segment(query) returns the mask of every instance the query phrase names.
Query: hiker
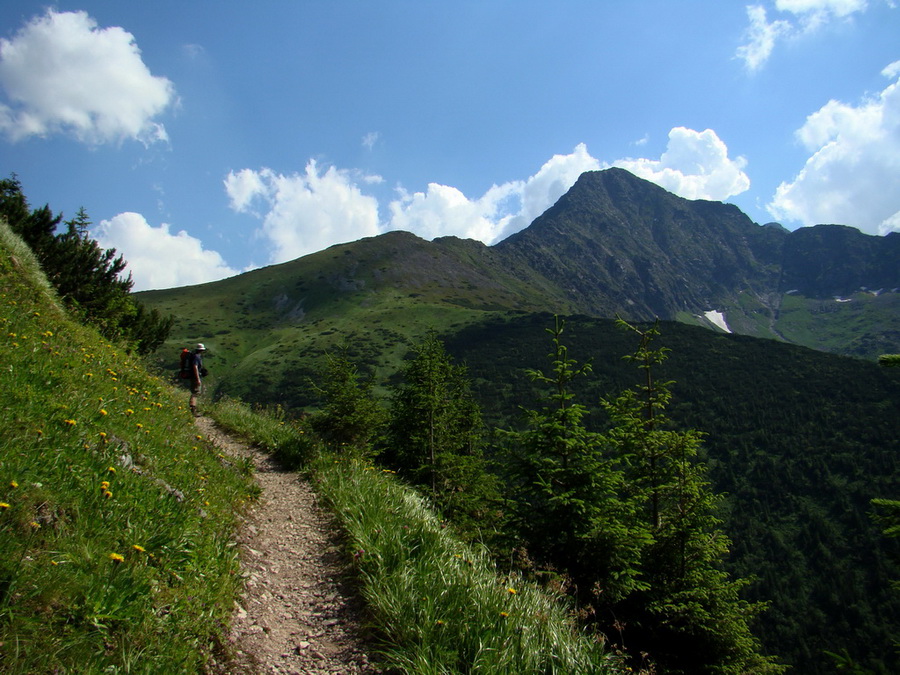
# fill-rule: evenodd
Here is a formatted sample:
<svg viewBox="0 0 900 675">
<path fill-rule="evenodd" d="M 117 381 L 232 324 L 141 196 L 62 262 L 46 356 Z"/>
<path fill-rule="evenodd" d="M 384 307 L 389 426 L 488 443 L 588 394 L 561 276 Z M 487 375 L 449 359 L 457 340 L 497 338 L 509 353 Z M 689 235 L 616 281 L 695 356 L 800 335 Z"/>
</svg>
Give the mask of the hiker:
<svg viewBox="0 0 900 675">
<path fill-rule="evenodd" d="M 187 367 L 187 378 L 190 382 L 191 394 L 189 404 L 192 413 L 195 417 L 199 415 L 197 408 L 197 399 L 202 393 L 202 378 L 207 372 L 202 363 L 202 354 L 207 350 L 202 343 L 198 343 L 192 353 L 188 354 L 185 360 Z"/>
</svg>

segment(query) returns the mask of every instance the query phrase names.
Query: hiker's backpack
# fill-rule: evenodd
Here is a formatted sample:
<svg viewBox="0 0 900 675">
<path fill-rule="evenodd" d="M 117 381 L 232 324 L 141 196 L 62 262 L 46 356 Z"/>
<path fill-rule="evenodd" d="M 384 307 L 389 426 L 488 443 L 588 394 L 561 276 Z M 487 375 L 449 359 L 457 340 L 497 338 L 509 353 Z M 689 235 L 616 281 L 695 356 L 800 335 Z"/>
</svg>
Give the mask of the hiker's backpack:
<svg viewBox="0 0 900 675">
<path fill-rule="evenodd" d="M 189 379 L 193 376 L 191 370 L 193 365 L 193 361 L 191 353 L 189 349 L 185 348 L 181 351 L 180 358 L 180 368 L 179 377 L 182 379 Z"/>
</svg>

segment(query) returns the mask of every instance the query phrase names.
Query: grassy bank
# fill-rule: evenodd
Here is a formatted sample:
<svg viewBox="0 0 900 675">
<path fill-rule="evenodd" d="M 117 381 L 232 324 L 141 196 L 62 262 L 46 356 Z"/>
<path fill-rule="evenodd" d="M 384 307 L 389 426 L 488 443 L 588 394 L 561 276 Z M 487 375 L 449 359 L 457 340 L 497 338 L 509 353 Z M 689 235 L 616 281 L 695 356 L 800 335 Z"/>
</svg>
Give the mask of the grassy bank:
<svg viewBox="0 0 900 675">
<path fill-rule="evenodd" d="M 483 552 L 460 542 L 419 495 L 389 474 L 360 459 L 314 452 L 313 443 L 297 440 L 301 431 L 275 416 L 253 414 L 241 404 L 231 400 L 217 407 L 212 413 L 222 425 L 280 454 L 290 447 L 289 458 L 301 452 L 319 493 L 331 504 L 347 534 L 347 556 L 354 561 L 377 634 L 381 636 L 380 651 L 385 664 L 405 673 L 420 675 L 454 673 L 526 674 L 531 673 L 617 673 L 619 664 L 600 642 L 578 632 L 563 600 L 515 577 L 501 574 Z"/>
<path fill-rule="evenodd" d="M 5 673 L 152 673 L 199 672 L 219 643 L 222 626 L 228 619 L 239 581 L 237 556 L 231 540 L 239 508 L 256 493 L 247 471 L 228 462 L 196 432 L 186 406 L 186 394 L 152 376 L 128 354 L 66 317 L 27 248 L 0 222 L 0 576 L 0 669 Z"/>
</svg>

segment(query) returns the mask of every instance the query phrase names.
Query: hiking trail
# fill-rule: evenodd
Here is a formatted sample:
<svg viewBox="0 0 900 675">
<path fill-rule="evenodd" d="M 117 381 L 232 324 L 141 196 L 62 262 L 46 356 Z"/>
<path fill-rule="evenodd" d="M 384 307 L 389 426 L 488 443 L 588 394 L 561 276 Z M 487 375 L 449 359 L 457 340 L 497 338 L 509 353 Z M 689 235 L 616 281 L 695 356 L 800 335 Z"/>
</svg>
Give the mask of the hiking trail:
<svg viewBox="0 0 900 675">
<path fill-rule="evenodd" d="M 245 591 L 236 603 L 228 638 L 232 658 L 217 661 L 211 671 L 219 675 L 234 675 L 247 673 L 293 675 L 368 675 L 383 672 L 368 661 L 363 623 L 363 603 L 351 587 L 347 566 L 340 543 L 340 532 L 332 514 L 318 504 L 317 497 L 306 479 L 297 473 L 286 471 L 265 453 L 235 439 L 217 427 L 209 417 L 198 417 L 196 421 L 197 428 L 227 455 L 252 459 L 256 479 L 261 489 L 259 501 L 248 510 L 235 542 L 241 547 L 241 573 L 245 580 Z"/>
</svg>

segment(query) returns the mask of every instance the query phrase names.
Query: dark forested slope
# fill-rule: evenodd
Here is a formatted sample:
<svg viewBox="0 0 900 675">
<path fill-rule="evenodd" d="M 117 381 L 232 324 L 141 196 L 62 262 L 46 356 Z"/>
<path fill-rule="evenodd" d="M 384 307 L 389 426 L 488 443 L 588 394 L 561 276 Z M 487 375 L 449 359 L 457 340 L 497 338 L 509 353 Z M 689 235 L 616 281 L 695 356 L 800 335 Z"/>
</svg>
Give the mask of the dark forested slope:
<svg viewBox="0 0 900 675">
<path fill-rule="evenodd" d="M 714 333 L 666 321 L 661 342 L 673 350 L 658 375 L 676 381 L 670 415 L 680 427 L 706 431 L 705 447 L 715 489 L 728 493 L 726 530 L 734 541 L 730 567 L 739 576 L 759 578 L 747 596 L 772 602 L 755 628 L 768 652 L 778 654 L 802 673 L 832 673 L 833 665 L 823 652 L 847 649 L 855 658 L 880 672 L 896 672 L 900 666 L 891 643 L 900 632 L 900 600 L 888 584 L 900 574 L 891 561 L 897 546 L 884 538 L 870 517 L 872 498 L 900 496 L 900 374 L 866 362 L 752 338 Z M 499 425 L 517 425 L 517 405 L 533 407 L 538 393 L 523 371 L 527 367 L 546 367 L 550 315 L 528 315 L 487 322 L 447 337 L 448 349 L 468 366 L 487 417 Z M 579 400 L 597 411 L 591 423 L 600 429 L 605 423 L 596 401 L 636 383 L 637 372 L 620 358 L 634 350 L 634 340 L 615 328 L 612 321 L 576 317 L 569 320 L 566 343 L 573 359 L 593 361 L 594 373 L 579 392 Z"/>
</svg>

